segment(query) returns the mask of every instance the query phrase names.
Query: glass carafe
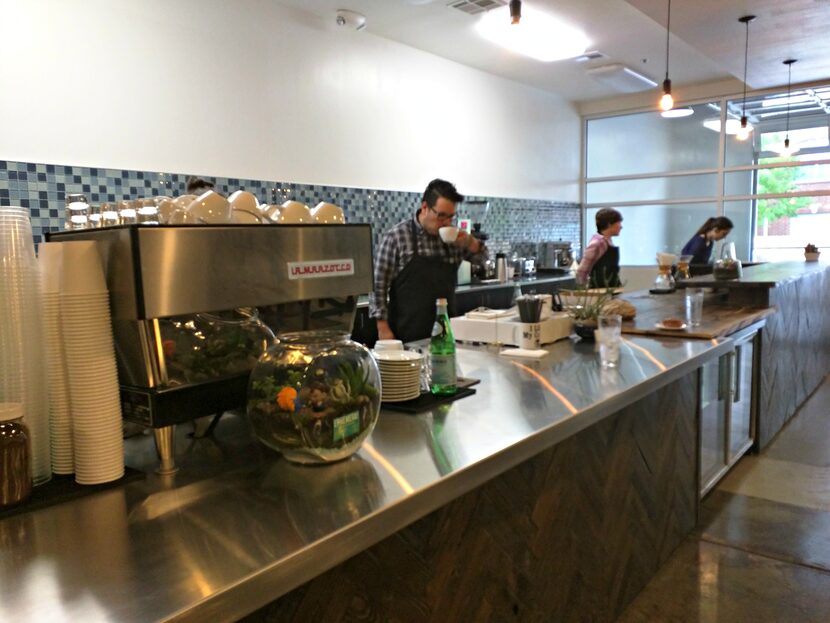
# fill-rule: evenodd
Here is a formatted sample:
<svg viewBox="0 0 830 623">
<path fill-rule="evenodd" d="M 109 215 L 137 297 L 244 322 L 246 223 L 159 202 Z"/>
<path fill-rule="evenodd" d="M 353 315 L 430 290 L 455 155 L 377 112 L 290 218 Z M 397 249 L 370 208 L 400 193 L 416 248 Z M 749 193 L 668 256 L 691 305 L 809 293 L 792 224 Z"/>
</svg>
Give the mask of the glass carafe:
<svg viewBox="0 0 830 623">
<path fill-rule="evenodd" d="M 685 280 L 691 278 L 690 269 L 690 263 L 693 258 L 693 255 L 682 255 L 678 257 L 677 270 L 674 278 L 680 280 Z"/>
</svg>

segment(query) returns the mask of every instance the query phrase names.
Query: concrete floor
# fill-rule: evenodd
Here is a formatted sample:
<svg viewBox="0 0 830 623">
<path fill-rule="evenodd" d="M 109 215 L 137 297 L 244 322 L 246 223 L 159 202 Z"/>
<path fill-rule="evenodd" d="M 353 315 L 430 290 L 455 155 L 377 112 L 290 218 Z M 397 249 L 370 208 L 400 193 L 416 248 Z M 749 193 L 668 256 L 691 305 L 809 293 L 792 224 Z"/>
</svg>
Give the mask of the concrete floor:
<svg viewBox="0 0 830 623">
<path fill-rule="evenodd" d="M 787 623 L 830 623 L 830 376 L 763 453 L 745 457 L 702 503 L 700 525 L 685 541 L 619 619 L 618 623 L 662 622 L 693 623 Z"/>
</svg>

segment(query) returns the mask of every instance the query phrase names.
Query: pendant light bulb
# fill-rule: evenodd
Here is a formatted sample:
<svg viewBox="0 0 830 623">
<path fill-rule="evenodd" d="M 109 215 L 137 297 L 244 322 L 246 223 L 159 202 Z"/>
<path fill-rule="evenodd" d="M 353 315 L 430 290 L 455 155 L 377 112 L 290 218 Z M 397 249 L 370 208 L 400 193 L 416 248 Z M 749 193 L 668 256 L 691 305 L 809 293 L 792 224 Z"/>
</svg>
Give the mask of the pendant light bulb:
<svg viewBox="0 0 830 623">
<path fill-rule="evenodd" d="M 790 112 L 791 88 L 791 76 L 792 66 L 798 59 L 788 59 L 782 62 L 788 67 L 787 105 L 786 114 L 786 124 L 785 139 L 783 149 L 780 150 L 779 155 L 782 157 L 789 157 L 798 151 L 798 148 L 790 148 L 789 130 Z"/>
<path fill-rule="evenodd" d="M 736 139 L 742 141 L 747 140 L 751 131 L 751 126 L 749 126 L 747 117 L 745 115 L 741 117 L 740 126 L 736 134 Z"/>
<path fill-rule="evenodd" d="M 520 24 L 521 16 L 521 0 L 510 0 L 509 9 L 510 7 L 511 24 L 516 25 Z"/>
<path fill-rule="evenodd" d="M 674 102 L 673 98 L 671 94 L 671 80 L 666 79 L 663 84 L 663 94 L 659 102 L 659 106 L 662 111 L 667 111 L 671 110 L 674 106 Z"/>
<path fill-rule="evenodd" d="M 744 24 L 746 29 L 745 42 L 744 74 L 743 81 L 742 115 L 740 127 L 736 135 L 737 139 L 742 141 L 747 139 L 752 130 L 752 126 L 748 124 L 748 119 L 746 115 L 746 96 L 748 57 L 749 23 L 755 19 L 755 15 L 747 15 L 740 18 L 738 21 Z"/>
<path fill-rule="evenodd" d="M 664 112 L 672 110 L 674 106 L 674 101 L 671 92 L 671 81 L 669 77 L 669 41 L 670 27 L 671 5 L 671 0 L 668 0 L 667 22 L 666 31 L 666 71 L 665 78 L 663 82 L 663 94 L 659 101 L 659 108 Z"/>
</svg>

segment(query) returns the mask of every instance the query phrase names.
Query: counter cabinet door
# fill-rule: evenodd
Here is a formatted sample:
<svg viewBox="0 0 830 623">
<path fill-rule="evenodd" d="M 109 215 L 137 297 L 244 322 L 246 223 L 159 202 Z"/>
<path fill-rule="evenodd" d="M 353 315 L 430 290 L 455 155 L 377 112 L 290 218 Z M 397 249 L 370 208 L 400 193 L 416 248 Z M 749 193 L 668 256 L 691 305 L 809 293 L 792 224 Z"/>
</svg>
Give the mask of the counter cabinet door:
<svg viewBox="0 0 830 623">
<path fill-rule="evenodd" d="M 730 352 L 713 361 L 703 365 L 700 370 L 700 394 L 699 399 L 700 417 L 699 424 L 700 490 L 701 496 L 705 495 L 726 472 L 728 465 L 728 418 L 731 399 L 730 382 L 733 352 Z"/>
<path fill-rule="evenodd" d="M 757 346 L 760 334 L 757 332 L 737 342 L 731 368 L 732 383 L 731 384 L 732 392 L 730 409 L 729 444 L 729 460 L 730 464 L 735 462 L 753 445 L 755 433 L 755 420 L 754 415 L 757 402 L 756 398 L 757 384 L 754 373 L 757 369 L 756 362 L 758 350 Z"/>
</svg>

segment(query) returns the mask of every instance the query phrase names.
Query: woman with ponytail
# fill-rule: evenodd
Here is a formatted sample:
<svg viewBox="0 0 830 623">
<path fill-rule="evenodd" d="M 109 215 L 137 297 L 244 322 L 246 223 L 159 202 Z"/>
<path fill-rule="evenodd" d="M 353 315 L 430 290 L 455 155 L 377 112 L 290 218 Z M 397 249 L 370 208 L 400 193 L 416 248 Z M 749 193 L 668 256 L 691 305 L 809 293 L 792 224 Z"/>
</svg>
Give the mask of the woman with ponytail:
<svg viewBox="0 0 830 623">
<path fill-rule="evenodd" d="M 683 255 L 692 255 L 691 264 L 708 264 L 711 257 L 713 242 L 721 240 L 727 236 L 733 228 L 733 223 L 728 217 L 710 217 L 683 247 L 681 253 Z"/>
</svg>

